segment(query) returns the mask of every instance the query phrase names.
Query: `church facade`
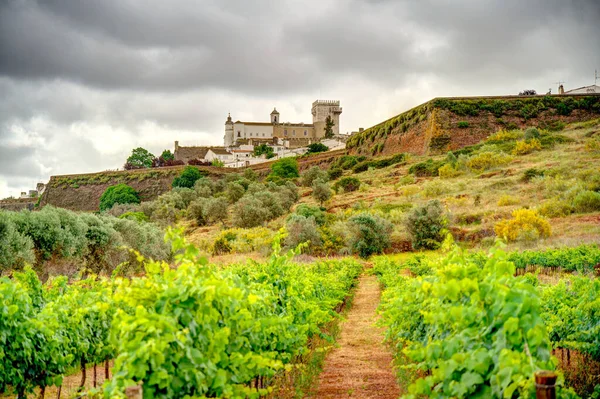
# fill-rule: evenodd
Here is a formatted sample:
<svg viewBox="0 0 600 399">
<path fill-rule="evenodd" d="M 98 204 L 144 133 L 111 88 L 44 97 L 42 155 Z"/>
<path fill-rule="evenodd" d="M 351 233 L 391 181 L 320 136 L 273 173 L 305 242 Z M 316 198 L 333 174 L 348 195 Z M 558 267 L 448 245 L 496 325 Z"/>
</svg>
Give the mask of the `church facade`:
<svg viewBox="0 0 600 399">
<path fill-rule="evenodd" d="M 233 121 L 230 114 L 225 123 L 225 128 L 224 143 L 225 147 L 233 147 L 240 144 L 245 144 L 249 142 L 258 143 L 262 142 L 269 143 L 277 139 L 284 142 L 287 142 L 289 147 L 295 147 L 304 146 L 322 139 L 325 135 L 325 124 L 328 116 L 334 123 L 332 130 L 335 135 L 339 134 L 339 118 L 342 111 L 339 101 L 321 100 L 313 102 L 311 111 L 313 124 L 282 122 L 280 114 L 275 108 L 271 113 L 269 122 L 253 122 Z"/>
</svg>

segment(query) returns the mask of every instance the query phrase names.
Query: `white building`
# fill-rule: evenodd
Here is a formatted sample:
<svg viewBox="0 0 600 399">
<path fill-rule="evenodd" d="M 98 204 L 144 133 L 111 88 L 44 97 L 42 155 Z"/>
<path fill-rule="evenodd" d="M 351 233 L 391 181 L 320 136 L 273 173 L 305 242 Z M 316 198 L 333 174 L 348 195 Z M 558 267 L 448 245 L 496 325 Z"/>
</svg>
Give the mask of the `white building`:
<svg viewBox="0 0 600 399">
<path fill-rule="evenodd" d="M 212 162 L 216 159 L 224 163 L 228 163 L 235 160 L 234 154 L 230 152 L 225 149 L 217 148 L 210 148 L 206 153 L 205 158 L 207 161 Z"/>
<path fill-rule="evenodd" d="M 342 111 L 339 101 L 321 100 L 313 102 L 311 110 L 313 124 L 282 122 L 280 114 L 275 108 L 271 113 L 269 122 L 255 122 L 233 121 L 229 114 L 225 124 L 224 147 L 233 147 L 238 141 L 243 142 L 254 139 L 265 140 L 276 138 L 284 139 L 293 147 L 300 147 L 317 141 L 323 138 L 325 134 L 326 121 L 330 119 L 333 123 L 332 130 L 334 134 L 339 134 L 339 118 Z"/>
<path fill-rule="evenodd" d="M 600 86 L 596 85 L 589 85 L 591 86 L 586 86 L 564 92 L 564 94 L 600 94 Z"/>
</svg>

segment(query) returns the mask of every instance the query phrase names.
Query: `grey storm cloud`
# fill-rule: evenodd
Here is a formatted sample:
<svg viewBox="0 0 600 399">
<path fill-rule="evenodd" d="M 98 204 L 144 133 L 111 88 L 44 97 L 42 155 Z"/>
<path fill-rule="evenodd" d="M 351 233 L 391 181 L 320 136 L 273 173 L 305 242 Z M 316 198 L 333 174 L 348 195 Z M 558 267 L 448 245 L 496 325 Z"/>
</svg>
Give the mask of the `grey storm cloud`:
<svg viewBox="0 0 600 399">
<path fill-rule="evenodd" d="M 146 146 L 154 151 L 172 147 L 173 140 L 217 144 L 222 140 L 224 119 L 229 110 L 235 118 L 265 119 L 273 105 L 284 111 L 288 120 L 309 121 L 310 102 L 320 96 L 343 101 L 342 131 L 366 127 L 437 95 L 513 94 L 528 87 L 543 92 L 562 79 L 569 88 L 593 83 L 593 70 L 600 67 L 600 1 L 596 0 L 403 0 L 230 0 L 173 1 L 151 0 L 114 0 L 92 1 L 62 0 L 3 0 L 0 7 L 0 143 L 10 135 L 12 144 L 0 146 L 0 197 L 6 194 L 4 187 L 16 187 L 34 177 L 119 167 L 133 146 Z M 78 149 L 57 155 L 59 148 Z M 21 168 L 10 166 L 27 159 Z"/>
</svg>

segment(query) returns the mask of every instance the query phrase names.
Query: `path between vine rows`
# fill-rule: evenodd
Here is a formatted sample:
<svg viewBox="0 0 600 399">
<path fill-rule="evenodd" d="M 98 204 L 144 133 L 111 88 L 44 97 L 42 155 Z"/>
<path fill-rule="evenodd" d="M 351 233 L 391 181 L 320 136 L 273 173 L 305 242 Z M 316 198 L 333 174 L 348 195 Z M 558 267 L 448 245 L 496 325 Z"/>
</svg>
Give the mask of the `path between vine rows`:
<svg viewBox="0 0 600 399">
<path fill-rule="evenodd" d="M 343 322 L 341 333 L 337 341 L 338 346 L 327 355 L 319 381 L 317 391 L 314 397 L 320 399 L 357 398 L 398 399 L 400 392 L 392 367 L 393 358 L 391 352 L 383 343 L 383 329 L 376 326 L 377 315 L 376 310 L 380 300 L 380 289 L 379 284 L 375 276 L 362 275 L 360 278 L 351 309 L 347 312 L 347 320 Z"/>
</svg>

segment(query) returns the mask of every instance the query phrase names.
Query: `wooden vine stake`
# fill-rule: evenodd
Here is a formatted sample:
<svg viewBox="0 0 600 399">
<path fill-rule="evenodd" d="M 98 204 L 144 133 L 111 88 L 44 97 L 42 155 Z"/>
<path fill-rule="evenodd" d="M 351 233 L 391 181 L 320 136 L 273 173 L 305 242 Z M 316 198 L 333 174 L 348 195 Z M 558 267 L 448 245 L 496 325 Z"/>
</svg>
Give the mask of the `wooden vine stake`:
<svg viewBox="0 0 600 399">
<path fill-rule="evenodd" d="M 125 394 L 127 398 L 128 399 L 142 399 L 143 397 L 143 392 L 142 387 L 141 385 L 137 385 L 135 386 L 130 386 L 125 389 Z"/>
<path fill-rule="evenodd" d="M 552 371 L 540 371 L 535 373 L 536 389 L 536 399 L 556 399 L 556 386 L 557 374 Z"/>
</svg>

